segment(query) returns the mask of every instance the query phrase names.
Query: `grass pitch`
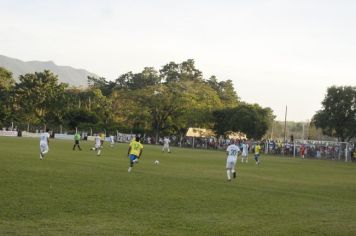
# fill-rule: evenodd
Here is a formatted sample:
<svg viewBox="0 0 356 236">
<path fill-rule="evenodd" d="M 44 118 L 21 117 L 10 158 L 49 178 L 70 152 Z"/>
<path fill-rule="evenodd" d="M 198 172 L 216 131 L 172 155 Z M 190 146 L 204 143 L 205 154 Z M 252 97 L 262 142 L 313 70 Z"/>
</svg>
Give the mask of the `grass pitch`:
<svg viewBox="0 0 356 236">
<path fill-rule="evenodd" d="M 260 167 L 256 166 L 251 155 L 248 164 L 237 163 L 238 178 L 231 182 L 226 182 L 225 159 L 225 152 L 173 148 L 172 154 L 162 153 L 159 146 L 145 145 L 142 158 L 129 175 L 128 171 L 127 144 L 118 144 L 112 148 L 106 143 L 101 156 L 97 157 L 93 151 L 88 151 L 93 142 L 80 142 L 84 151 L 72 151 L 72 141 L 51 140 L 49 152 L 43 161 L 39 160 L 39 141 L 36 139 L 0 137 L 0 235 L 356 235 L 356 167 L 354 163 L 295 159 L 285 157 L 261 156 L 262 163 Z M 154 160 L 160 160 L 160 165 L 154 165 Z"/>
</svg>

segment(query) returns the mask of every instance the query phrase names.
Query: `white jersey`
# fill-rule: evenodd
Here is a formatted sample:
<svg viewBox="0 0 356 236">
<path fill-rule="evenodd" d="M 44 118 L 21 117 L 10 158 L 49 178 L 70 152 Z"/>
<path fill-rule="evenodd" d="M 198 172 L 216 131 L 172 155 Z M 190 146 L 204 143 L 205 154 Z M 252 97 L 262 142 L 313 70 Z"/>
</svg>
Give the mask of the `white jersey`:
<svg viewBox="0 0 356 236">
<path fill-rule="evenodd" d="M 248 145 L 244 143 L 242 145 L 242 154 L 247 155 L 248 153 Z"/>
<path fill-rule="evenodd" d="M 50 136 L 48 132 L 43 132 L 45 133 L 41 133 L 40 136 L 40 143 L 43 144 L 48 145 L 48 140 L 47 140 Z"/>
<path fill-rule="evenodd" d="M 240 149 L 237 145 L 233 144 L 232 144 L 228 146 L 226 150 L 228 154 L 226 165 L 226 168 L 229 169 L 234 169 L 237 160 L 237 156 L 240 151 Z"/>
<path fill-rule="evenodd" d="M 228 157 L 232 157 L 237 158 L 238 153 L 240 152 L 240 148 L 234 144 L 232 144 L 228 146 L 226 150 L 228 153 Z"/>
<path fill-rule="evenodd" d="M 95 147 L 97 148 L 101 146 L 101 138 L 99 136 L 95 136 Z"/>
<path fill-rule="evenodd" d="M 163 142 L 165 146 L 166 145 L 169 145 L 170 141 L 169 138 L 164 138 Z"/>
</svg>

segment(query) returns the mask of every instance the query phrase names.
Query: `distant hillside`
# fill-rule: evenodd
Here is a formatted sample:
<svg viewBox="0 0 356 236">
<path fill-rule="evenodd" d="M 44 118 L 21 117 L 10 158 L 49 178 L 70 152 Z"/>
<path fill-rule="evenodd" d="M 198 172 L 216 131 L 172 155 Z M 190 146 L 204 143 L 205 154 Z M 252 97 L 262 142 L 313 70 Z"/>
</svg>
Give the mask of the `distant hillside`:
<svg viewBox="0 0 356 236">
<path fill-rule="evenodd" d="M 38 72 L 45 70 L 50 70 L 59 77 L 59 81 L 62 82 L 67 83 L 71 86 L 87 86 L 87 75 L 98 77 L 98 76 L 83 69 L 76 69 L 72 67 L 68 66 L 58 66 L 52 61 L 40 62 L 42 61 L 31 61 L 25 62 L 17 59 L 4 56 L 0 54 L 0 67 L 3 67 L 12 72 L 15 79 L 18 80 L 19 75 L 23 75 L 27 73 L 31 73 Z"/>
</svg>

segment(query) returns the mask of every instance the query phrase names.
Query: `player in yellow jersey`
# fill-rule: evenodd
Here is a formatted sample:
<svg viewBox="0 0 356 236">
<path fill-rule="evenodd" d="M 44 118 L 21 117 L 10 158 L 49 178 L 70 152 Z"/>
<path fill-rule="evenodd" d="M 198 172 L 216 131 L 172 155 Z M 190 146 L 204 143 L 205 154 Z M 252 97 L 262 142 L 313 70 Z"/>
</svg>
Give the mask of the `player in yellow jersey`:
<svg viewBox="0 0 356 236">
<path fill-rule="evenodd" d="M 130 143 L 128 151 L 128 156 L 130 160 L 130 165 L 128 171 L 130 173 L 133 167 L 134 163 L 138 163 L 138 161 L 140 158 L 142 154 L 143 146 L 140 142 L 140 137 L 136 137 L 134 141 L 133 139 Z"/>
<path fill-rule="evenodd" d="M 256 165 L 260 166 L 259 165 L 260 163 L 259 159 L 261 148 L 260 144 L 258 143 L 260 142 L 256 143 L 255 147 L 254 148 L 254 154 L 256 155 L 254 155 L 256 163 Z"/>
</svg>

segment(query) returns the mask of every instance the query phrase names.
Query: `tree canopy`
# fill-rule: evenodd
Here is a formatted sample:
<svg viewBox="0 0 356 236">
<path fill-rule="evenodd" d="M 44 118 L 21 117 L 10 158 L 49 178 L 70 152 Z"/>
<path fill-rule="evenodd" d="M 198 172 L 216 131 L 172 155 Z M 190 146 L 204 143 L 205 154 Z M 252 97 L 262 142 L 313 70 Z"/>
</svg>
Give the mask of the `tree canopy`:
<svg viewBox="0 0 356 236">
<path fill-rule="evenodd" d="M 252 104 L 240 103 L 237 107 L 231 108 L 227 108 L 220 110 L 214 111 L 215 122 L 214 129 L 218 134 L 222 135 L 229 131 L 240 132 L 245 133 L 248 137 L 256 139 L 261 139 L 268 129 L 272 123 L 274 119 L 273 111 L 269 108 L 263 108 L 256 104 Z"/>
<path fill-rule="evenodd" d="M 327 93 L 322 103 L 323 108 L 316 113 L 313 118 L 313 121 L 317 127 L 322 129 L 324 134 L 335 137 L 342 141 L 347 141 L 355 137 L 356 137 L 356 87 L 348 86 L 333 86 L 327 89 Z"/>
<path fill-rule="evenodd" d="M 49 71 L 38 72 L 21 75 L 17 83 L 11 78 L 11 73 L 3 69 L 0 70 L 0 91 L 8 91 L 9 96 L 5 98 L 1 96 L 1 106 L 7 106 L 7 116 L 3 111 L 0 115 L 1 122 L 5 124 L 11 120 L 25 127 L 29 124 L 36 125 L 46 124 L 55 127 L 61 126 L 72 130 L 76 127 L 109 130 L 119 130 L 123 132 L 137 132 L 150 134 L 156 136 L 175 134 L 184 134 L 189 127 L 198 127 L 211 128 L 216 127 L 217 131 L 232 131 L 237 130 L 245 132 L 255 138 L 261 137 L 267 129 L 270 121 L 273 117 L 272 112 L 269 108 L 263 108 L 255 104 L 248 104 L 240 101 L 231 80 L 219 81 L 216 76 L 212 76 L 208 79 L 204 79 L 203 74 L 196 66 L 194 60 L 190 59 L 179 63 L 171 62 L 163 66 L 160 70 L 150 67 L 146 67 L 140 72 L 136 73 L 130 72 L 120 75 L 116 80 L 110 81 L 103 77 L 98 78 L 88 77 L 88 88 L 74 88 L 58 82 L 58 77 Z"/>
</svg>

